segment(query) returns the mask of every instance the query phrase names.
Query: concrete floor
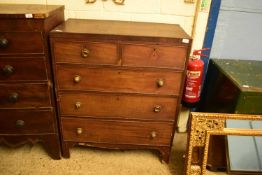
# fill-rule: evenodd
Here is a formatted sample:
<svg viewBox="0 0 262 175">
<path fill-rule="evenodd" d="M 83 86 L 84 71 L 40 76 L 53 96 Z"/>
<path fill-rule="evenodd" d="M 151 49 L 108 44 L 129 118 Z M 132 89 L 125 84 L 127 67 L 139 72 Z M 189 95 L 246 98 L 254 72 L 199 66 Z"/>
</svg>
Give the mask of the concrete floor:
<svg viewBox="0 0 262 175">
<path fill-rule="evenodd" d="M 52 160 L 43 149 L 41 145 L 36 145 L 32 147 L 28 145 L 18 148 L 8 148 L 4 146 L 0 146 L 0 175 L 78 175 L 150 175 L 183 175 L 183 166 L 184 162 L 183 155 L 185 154 L 186 144 L 186 134 L 180 133 L 175 136 L 170 163 L 169 164 L 161 163 L 158 158 L 157 153 L 149 151 L 140 150 L 124 151 L 94 149 L 83 147 L 74 147 L 71 151 L 71 159 Z M 218 174 L 223 175 L 226 173 L 214 173 L 208 172 L 207 175 L 216 175 Z"/>
</svg>

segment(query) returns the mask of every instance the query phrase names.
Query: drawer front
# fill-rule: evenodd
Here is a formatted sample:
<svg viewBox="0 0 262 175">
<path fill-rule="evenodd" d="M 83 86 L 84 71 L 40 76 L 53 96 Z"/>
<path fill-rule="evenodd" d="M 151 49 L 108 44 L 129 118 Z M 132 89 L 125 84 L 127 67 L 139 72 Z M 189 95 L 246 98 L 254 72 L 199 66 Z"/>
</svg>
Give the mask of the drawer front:
<svg viewBox="0 0 262 175">
<path fill-rule="evenodd" d="M 38 32 L 0 32 L 0 39 L 2 43 L 0 46 L 0 55 L 4 55 L 23 54 L 42 54 L 44 53 L 44 49 L 42 33 Z"/>
<path fill-rule="evenodd" d="M 17 59 L 0 59 L 0 81 L 16 81 L 35 80 L 47 80 L 46 69 L 44 58 L 32 58 L 26 59 L 21 58 Z"/>
<path fill-rule="evenodd" d="M 152 145 L 169 145 L 171 139 L 172 133 L 173 123 L 147 122 L 125 121 L 103 120 L 85 119 L 62 118 L 62 129 L 63 137 L 65 141 L 90 142 L 100 143 L 123 144 L 129 144 Z"/>
<path fill-rule="evenodd" d="M 182 46 L 172 46 L 150 45 L 140 45 L 128 44 L 124 44 L 120 47 L 122 48 L 122 53 L 123 65 L 129 66 L 140 67 L 160 67 L 178 69 L 183 69 L 185 68 L 185 64 L 187 53 L 187 48 Z"/>
<path fill-rule="evenodd" d="M 91 64 L 112 65 L 117 64 L 119 60 L 118 57 L 118 53 L 117 46 L 115 43 L 111 43 L 85 42 L 55 42 L 54 45 L 54 53 L 56 61 L 57 62 L 79 63 L 87 64 Z"/>
<path fill-rule="evenodd" d="M 40 20 L 33 20 L 14 18 L 10 19 L 6 18 L 7 19 L 1 18 L 0 21 L 0 32 L 11 31 L 17 32 L 30 31 L 39 31 L 43 30 L 42 23 L 44 21 Z"/>
<path fill-rule="evenodd" d="M 111 94 L 98 94 L 90 93 L 88 94 L 64 94 L 59 97 L 60 105 L 60 109 L 61 115 L 66 116 L 94 116 L 99 117 L 122 118 L 146 119 L 157 120 L 173 120 L 176 113 L 177 98 L 162 97 L 142 96 L 123 95 Z"/>
<path fill-rule="evenodd" d="M 1 88 L 0 95 L 0 108 L 32 108 L 45 107 L 49 107 L 51 104 L 50 99 L 49 88 L 48 84 L 0 84 L 0 90 Z"/>
<path fill-rule="evenodd" d="M 91 68 L 76 66 L 63 66 L 57 65 L 57 74 L 58 88 L 65 90 L 90 90 L 99 91 L 116 92 L 139 93 L 162 94 L 167 94 L 178 95 L 180 88 L 180 84 L 182 77 L 182 72 L 162 71 L 149 71 L 127 70 L 104 68 Z"/>
<path fill-rule="evenodd" d="M 19 110 L 11 110 L 13 111 L 7 110 L 0 110 L 0 133 L 3 134 L 30 134 L 47 133 L 51 133 L 55 132 L 55 123 L 54 119 L 55 117 L 53 112 L 51 111 L 39 111 L 23 110 L 25 111 Z"/>
</svg>

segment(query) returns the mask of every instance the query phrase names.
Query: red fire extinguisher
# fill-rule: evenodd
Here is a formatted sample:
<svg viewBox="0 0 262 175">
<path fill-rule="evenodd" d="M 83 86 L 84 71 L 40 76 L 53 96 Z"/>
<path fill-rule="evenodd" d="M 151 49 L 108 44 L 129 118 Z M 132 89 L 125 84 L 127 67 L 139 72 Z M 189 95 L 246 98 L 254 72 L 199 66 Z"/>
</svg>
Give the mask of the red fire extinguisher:
<svg viewBox="0 0 262 175">
<path fill-rule="evenodd" d="M 202 51 L 209 50 L 208 48 L 204 48 L 202 49 L 193 51 L 193 56 L 190 58 L 188 63 L 186 76 L 184 90 L 182 102 L 183 105 L 187 107 L 195 107 L 197 106 L 199 101 L 200 101 L 200 96 L 202 85 L 202 79 L 204 71 L 204 62 L 199 58 L 202 56 L 208 56 L 206 55 L 201 53 Z"/>
</svg>

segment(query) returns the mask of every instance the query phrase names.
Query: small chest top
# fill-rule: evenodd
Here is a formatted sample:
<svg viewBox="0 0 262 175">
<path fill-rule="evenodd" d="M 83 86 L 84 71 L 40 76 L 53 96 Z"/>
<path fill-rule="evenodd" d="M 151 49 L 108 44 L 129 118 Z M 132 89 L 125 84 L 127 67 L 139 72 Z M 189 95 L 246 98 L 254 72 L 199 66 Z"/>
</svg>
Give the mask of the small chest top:
<svg viewBox="0 0 262 175">
<path fill-rule="evenodd" d="M 9 18 L 7 19 L 14 18 L 28 18 L 39 19 L 46 18 L 55 14 L 56 14 L 57 11 L 65 9 L 63 8 L 65 7 L 58 5 L 44 5 L 18 4 L 0 4 L 0 18 Z"/>
</svg>

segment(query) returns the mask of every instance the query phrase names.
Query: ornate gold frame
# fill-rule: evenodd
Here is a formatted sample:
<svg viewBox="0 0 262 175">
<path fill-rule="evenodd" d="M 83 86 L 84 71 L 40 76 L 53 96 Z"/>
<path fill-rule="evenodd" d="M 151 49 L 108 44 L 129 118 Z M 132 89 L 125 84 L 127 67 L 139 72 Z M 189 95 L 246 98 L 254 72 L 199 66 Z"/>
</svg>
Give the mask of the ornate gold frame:
<svg viewBox="0 0 262 175">
<path fill-rule="evenodd" d="M 255 136 L 262 136 L 262 130 L 245 129 L 233 128 L 225 128 L 225 120 L 229 119 L 238 120 L 253 120 L 262 121 L 262 115 L 256 115 L 234 114 L 212 113 L 204 113 L 192 112 L 190 115 L 190 125 L 189 138 L 188 142 L 187 151 L 184 175 L 206 175 L 206 167 L 208 155 L 209 141 L 211 135 L 234 135 Z M 197 163 L 192 163 L 193 149 L 196 147 L 202 147 L 204 150 L 201 156 L 202 157 L 201 161 Z"/>
</svg>

